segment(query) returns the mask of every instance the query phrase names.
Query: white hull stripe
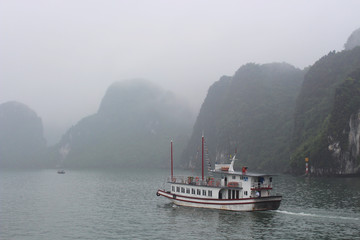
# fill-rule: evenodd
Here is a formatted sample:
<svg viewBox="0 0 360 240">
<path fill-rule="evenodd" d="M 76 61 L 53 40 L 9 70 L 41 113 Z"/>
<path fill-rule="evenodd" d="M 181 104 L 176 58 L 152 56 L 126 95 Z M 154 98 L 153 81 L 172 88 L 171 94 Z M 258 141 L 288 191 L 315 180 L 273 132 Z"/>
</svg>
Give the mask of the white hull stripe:
<svg viewBox="0 0 360 240">
<path fill-rule="evenodd" d="M 158 190 L 158 194 L 165 197 L 178 201 L 201 204 L 223 205 L 229 205 L 250 204 L 255 204 L 265 202 L 280 202 L 281 200 L 281 196 L 274 196 L 259 198 L 235 199 L 237 200 L 227 199 L 211 199 L 207 198 L 207 199 L 196 198 L 178 195 L 173 194 L 166 192 L 162 190 Z"/>
</svg>

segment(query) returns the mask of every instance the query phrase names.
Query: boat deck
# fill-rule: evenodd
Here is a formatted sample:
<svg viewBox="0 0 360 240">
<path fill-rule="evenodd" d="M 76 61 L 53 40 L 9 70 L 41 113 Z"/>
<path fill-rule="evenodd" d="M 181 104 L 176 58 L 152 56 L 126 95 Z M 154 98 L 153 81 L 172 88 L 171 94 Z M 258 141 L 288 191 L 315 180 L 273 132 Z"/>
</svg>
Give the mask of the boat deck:
<svg viewBox="0 0 360 240">
<path fill-rule="evenodd" d="M 209 178 L 205 179 L 207 180 L 202 180 L 202 179 L 198 177 L 186 176 L 174 176 L 173 178 L 169 177 L 168 176 L 167 182 L 169 183 L 173 183 L 190 185 L 203 186 L 218 187 L 222 187 L 221 184 L 221 179 Z"/>
<path fill-rule="evenodd" d="M 209 187 L 228 188 L 241 188 L 243 187 L 241 182 L 235 182 L 230 179 L 228 180 L 227 185 L 224 185 L 224 182 L 219 178 L 215 178 L 211 177 L 206 179 L 207 180 L 201 180 L 201 178 L 199 177 L 185 176 L 174 176 L 173 178 L 169 177 L 168 176 L 167 181 L 168 183 L 177 184 L 181 184 L 195 186 L 205 186 Z M 272 183 L 267 183 L 259 182 L 255 181 L 257 182 L 251 182 L 250 189 L 253 190 L 272 190 Z"/>
</svg>

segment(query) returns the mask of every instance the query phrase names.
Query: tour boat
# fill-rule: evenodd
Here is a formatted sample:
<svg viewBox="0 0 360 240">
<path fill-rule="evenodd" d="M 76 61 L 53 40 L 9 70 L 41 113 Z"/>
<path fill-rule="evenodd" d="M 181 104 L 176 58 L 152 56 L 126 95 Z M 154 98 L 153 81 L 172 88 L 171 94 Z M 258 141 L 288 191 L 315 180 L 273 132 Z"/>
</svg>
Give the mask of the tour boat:
<svg viewBox="0 0 360 240">
<path fill-rule="evenodd" d="M 215 164 L 215 169 L 210 171 L 214 177 L 204 177 L 204 137 L 202 137 L 202 177 L 182 176 L 173 176 L 173 166 L 172 141 L 171 144 L 171 175 L 167 182 L 170 188 L 168 189 L 159 189 L 156 194 L 170 199 L 174 204 L 183 206 L 216 209 L 238 211 L 250 211 L 275 210 L 279 208 L 283 196 L 277 195 L 271 195 L 271 191 L 273 187 L 272 175 L 264 174 L 251 173 L 247 171 L 247 167 L 242 167 L 241 171 L 234 171 L 234 163 L 236 160 L 236 155 L 231 159 L 231 163 L 225 164 Z"/>
</svg>

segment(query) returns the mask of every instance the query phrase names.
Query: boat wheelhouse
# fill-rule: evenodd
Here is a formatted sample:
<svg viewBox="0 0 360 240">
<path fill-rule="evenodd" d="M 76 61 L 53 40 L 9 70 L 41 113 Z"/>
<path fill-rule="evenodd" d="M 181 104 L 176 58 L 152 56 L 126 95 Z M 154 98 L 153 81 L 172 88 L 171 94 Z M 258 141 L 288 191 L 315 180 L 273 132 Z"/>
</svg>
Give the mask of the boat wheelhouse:
<svg viewBox="0 0 360 240">
<path fill-rule="evenodd" d="M 247 168 L 243 166 L 242 171 L 234 171 L 234 163 L 236 159 L 234 155 L 230 164 L 215 164 L 215 169 L 211 170 L 211 176 L 204 178 L 203 157 L 202 160 L 202 177 L 182 176 L 173 176 L 173 170 L 171 170 L 171 175 L 167 180 L 170 190 L 160 189 L 156 192 L 158 196 L 163 196 L 171 200 L 174 204 L 178 205 L 194 207 L 241 211 L 271 210 L 275 210 L 279 208 L 282 197 L 277 195 L 271 195 L 271 191 L 273 187 L 272 175 L 252 173 L 247 172 Z M 171 145 L 171 153 L 172 151 L 172 143 Z M 204 144 L 204 137 L 202 140 Z"/>
</svg>

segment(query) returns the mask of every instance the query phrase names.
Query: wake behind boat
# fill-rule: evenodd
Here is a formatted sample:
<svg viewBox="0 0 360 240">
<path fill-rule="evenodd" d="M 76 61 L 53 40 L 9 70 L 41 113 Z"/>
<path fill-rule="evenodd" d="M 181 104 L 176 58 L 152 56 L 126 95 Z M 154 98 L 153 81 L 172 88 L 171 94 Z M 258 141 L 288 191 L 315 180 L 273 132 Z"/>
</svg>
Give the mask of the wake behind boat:
<svg viewBox="0 0 360 240">
<path fill-rule="evenodd" d="M 173 176 L 172 141 L 171 144 L 171 175 L 167 182 L 170 188 L 168 189 L 159 189 L 156 196 L 163 196 L 171 200 L 174 204 L 183 206 L 218 209 L 237 211 L 248 211 L 275 210 L 279 208 L 283 196 L 274 196 L 270 194 L 273 186 L 272 176 L 268 174 L 264 174 L 248 173 L 246 167 L 242 167 L 242 171 L 234 171 L 234 163 L 236 160 L 235 155 L 231 160 L 231 164 L 215 164 L 215 169 L 211 170 L 215 177 L 210 177 L 204 178 L 204 137 L 202 137 L 202 177 L 182 176 Z"/>
</svg>

